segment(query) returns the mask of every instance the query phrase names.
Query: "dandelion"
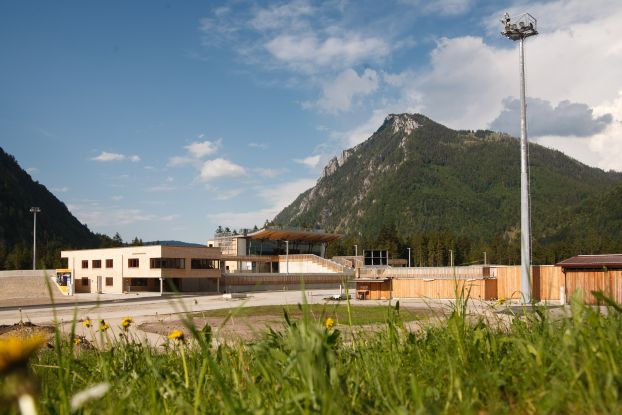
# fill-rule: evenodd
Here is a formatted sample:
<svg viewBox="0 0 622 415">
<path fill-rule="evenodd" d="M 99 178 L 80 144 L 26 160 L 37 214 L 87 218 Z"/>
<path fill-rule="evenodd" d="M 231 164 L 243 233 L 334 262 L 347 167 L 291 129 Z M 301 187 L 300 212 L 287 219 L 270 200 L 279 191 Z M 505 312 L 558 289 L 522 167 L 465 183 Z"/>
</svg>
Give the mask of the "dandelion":
<svg viewBox="0 0 622 415">
<path fill-rule="evenodd" d="M 25 338 L 15 337 L 14 336 L 3 339 L 0 339 L 0 373 L 7 373 L 18 367 L 24 366 L 32 354 L 45 342 L 45 337 L 38 335 Z"/>
<path fill-rule="evenodd" d="M 85 319 L 82 323 L 83 327 L 88 328 L 92 327 L 92 325 L 91 320 L 87 318 L 88 319 Z"/>
<path fill-rule="evenodd" d="M 104 322 L 106 321 L 102 319 L 99 322 L 99 331 L 103 332 L 107 331 L 110 327 L 108 323 Z"/>
<path fill-rule="evenodd" d="M 499 298 L 496 303 L 496 304 L 501 305 L 502 305 L 506 302 L 506 298 Z"/>
<path fill-rule="evenodd" d="M 127 331 L 133 322 L 133 319 L 130 317 L 126 317 L 122 320 L 121 324 L 122 328 Z"/>
<path fill-rule="evenodd" d="M 79 337 L 75 337 L 73 340 L 73 342 L 75 346 L 79 346 L 82 342 L 82 341 Z"/>
<path fill-rule="evenodd" d="M 328 317 L 325 321 L 325 323 L 324 324 L 326 329 L 329 330 L 333 328 L 335 322 L 334 321 L 331 317 Z"/>
<path fill-rule="evenodd" d="M 184 342 L 184 335 L 183 331 L 176 329 L 169 334 L 168 339 L 173 340 Z"/>
</svg>

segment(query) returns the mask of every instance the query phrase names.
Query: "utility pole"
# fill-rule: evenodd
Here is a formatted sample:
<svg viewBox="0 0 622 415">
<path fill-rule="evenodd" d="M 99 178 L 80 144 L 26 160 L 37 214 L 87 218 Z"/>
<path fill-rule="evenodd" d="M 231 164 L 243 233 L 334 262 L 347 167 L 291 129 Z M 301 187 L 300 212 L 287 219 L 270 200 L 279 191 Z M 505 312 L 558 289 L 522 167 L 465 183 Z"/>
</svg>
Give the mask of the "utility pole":
<svg viewBox="0 0 622 415">
<path fill-rule="evenodd" d="M 486 251 L 483 252 L 484 258 L 484 265 L 487 265 L 487 255 Z"/>
<path fill-rule="evenodd" d="M 450 256 L 450 265 L 453 269 L 454 265 L 454 261 L 453 250 L 449 250 Z"/>
<path fill-rule="evenodd" d="M 288 260 L 289 250 L 289 241 L 287 240 L 285 241 L 286 245 L 286 273 L 289 274 L 289 264 Z"/>
<path fill-rule="evenodd" d="M 503 25 L 504 30 L 501 34 L 511 40 L 515 41 L 519 40 L 519 61 L 521 117 L 520 124 L 521 135 L 520 139 L 521 161 L 521 287 L 522 301 L 526 304 L 531 302 L 530 267 L 531 257 L 530 203 L 529 186 L 528 149 L 526 113 L 525 82 L 524 59 L 524 39 L 538 34 L 537 29 L 537 20 L 528 13 L 526 13 L 515 18 L 511 18 L 506 12 L 501 22 Z"/>
<path fill-rule="evenodd" d="M 408 266 L 410 269 L 411 265 L 411 248 L 409 248 L 411 247 L 407 248 L 408 252 Z"/>
<path fill-rule="evenodd" d="M 41 212 L 41 209 L 38 207 L 31 207 L 29 212 L 32 212 L 34 217 L 33 232 L 33 270 L 36 270 L 36 223 L 37 213 Z"/>
<path fill-rule="evenodd" d="M 355 257 L 359 256 L 358 255 L 358 245 L 355 244 L 354 246 L 355 250 Z"/>
</svg>

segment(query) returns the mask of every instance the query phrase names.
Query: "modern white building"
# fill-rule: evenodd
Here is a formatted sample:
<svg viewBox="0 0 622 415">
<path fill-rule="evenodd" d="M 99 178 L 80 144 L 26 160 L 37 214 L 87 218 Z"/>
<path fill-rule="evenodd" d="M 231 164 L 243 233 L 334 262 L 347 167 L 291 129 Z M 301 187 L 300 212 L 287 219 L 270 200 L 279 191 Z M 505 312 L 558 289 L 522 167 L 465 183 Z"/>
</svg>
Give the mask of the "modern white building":
<svg viewBox="0 0 622 415">
<path fill-rule="evenodd" d="M 71 272 L 75 293 L 120 293 L 136 291 L 166 291 L 170 290 L 185 291 L 218 291 L 221 274 L 221 253 L 219 248 L 209 247 L 189 247 L 158 245 L 63 251 L 60 256 L 67 262 L 67 267 Z"/>
</svg>

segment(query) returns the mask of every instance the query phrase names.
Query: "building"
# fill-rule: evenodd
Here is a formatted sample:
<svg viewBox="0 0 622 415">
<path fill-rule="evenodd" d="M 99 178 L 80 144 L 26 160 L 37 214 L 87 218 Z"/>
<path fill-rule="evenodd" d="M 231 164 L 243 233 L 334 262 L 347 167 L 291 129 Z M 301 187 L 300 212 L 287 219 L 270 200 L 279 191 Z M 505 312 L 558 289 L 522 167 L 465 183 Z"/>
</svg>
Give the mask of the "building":
<svg viewBox="0 0 622 415">
<path fill-rule="evenodd" d="M 324 272 L 322 265 L 328 243 L 338 240 L 341 235 L 320 230 L 307 230 L 276 226 L 272 226 L 253 232 L 245 232 L 241 234 L 228 233 L 215 235 L 213 240 L 208 241 L 208 246 L 220 248 L 225 262 L 224 272 L 281 273 L 309 272 L 313 273 Z M 301 262 L 307 262 L 306 266 L 297 264 Z M 313 266 L 314 262 L 318 266 Z"/>
<path fill-rule="evenodd" d="M 578 292 L 582 297 L 585 304 L 595 304 L 599 301 L 591 293 L 597 291 L 601 292 L 606 296 L 618 303 L 622 303 L 622 254 L 609 254 L 607 255 L 578 255 L 567 259 L 556 264 L 557 267 L 561 267 L 564 277 L 564 283 L 567 303 L 571 296 Z"/>
<path fill-rule="evenodd" d="M 218 292 L 221 274 L 221 249 L 210 247 L 187 247 L 156 245 L 112 248 L 62 251 L 61 256 L 67 263 L 67 270 L 71 271 L 75 293 L 118 293 L 142 291 L 151 291 L 160 292 L 172 290 L 183 291 L 211 291 Z"/>
</svg>

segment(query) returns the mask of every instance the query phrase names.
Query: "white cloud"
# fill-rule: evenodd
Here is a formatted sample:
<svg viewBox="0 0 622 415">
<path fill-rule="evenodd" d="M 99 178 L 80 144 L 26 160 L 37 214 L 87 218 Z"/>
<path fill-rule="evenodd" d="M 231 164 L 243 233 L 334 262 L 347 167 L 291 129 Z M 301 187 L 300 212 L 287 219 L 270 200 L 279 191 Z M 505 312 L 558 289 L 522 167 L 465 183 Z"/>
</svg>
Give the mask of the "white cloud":
<svg viewBox="0 0 622 415">
<path fill-rule="evenodd" d="M 363 37 L 356 33 L 348 33 L 342 36 L 330 36 L 322 39 L 313 33 L 297 35 L 286 33 L 275 37 L 265 44 L 265 48 L 273 57 L 294 69 L 306 72 L 314 72 L 320 67 L 339 67 L 350 66 L 363 60 L 379 61 L 388 55 L 391 49 L 389 45 L 383 39 L 376 37 Z"/>
<path fill-rule="evenodd" d="M 172 215 L 163 216 L 145 212 L 141 209 L 129 208 L 124 208 L 116 206 L 105 206 L 96 201 L 85 202 L 73 204 L 68 204 L 68 208 L 81 222 L 86 224 L 92 228 L 114 226 L 122 226 L 140 222 L 161 221 Z"/>
<path fill-rule="evenodd" d="M 69 187 L 65 186 L 57 188 L 50 188 L 50 192 L 51 191 L 55 193 L 65 193 L 69 191 Z"/>
<path fill-rule="evenodd" d="M 331 113 L 336 113 L 350 110 L 354 98 L 358 96 L 363 97 L 377 90 L 379 78 L 377 72 L 371 69 L 367 69 L 359 76 L 355 70 L 348 68 L 342 72 L 333 80 L 324 83 L 322 96 L 317 102 L 308 103 L 303 106 L 316 108 Z"/>
<path fill-rule="evenodd" d="M 130 156 L 118 153 L 114 153 L 103 151 L 97 156 L 91 158 L 91 160 L 103 162 L 119 161 L 123 161 L 128 160 L 132 162 L 138 162 L 142 159 L 137 155 L 132 155 Z"/>
<path fill-rule="evenodd" d="M 284 27 L 292 28 L 292 26 L 304 24 L 298 20 L 303 16 L 311 16 L 315 9 L 309 5 L 307 1 L 291 1 L 293 2 L 263 9 L 259 9 L 251 20 L 250 23 L 254 28 L 261 31 L 268 30 L 272 30 Z"/>
<path fill-rule="evenodd" d="M 197 161 L 196 159 L 188 157 L 178 156 L 174 156 L 169 159 L 167 166 L 174 167 L 182 166 L 196 163 Z"/>
<path fill-rule="evenodd" d="M 201 142 L 194 142 L 184 147 L 191 157 L 197 158 L 201 158 L 214 153 L 220 148 L 222 144 L 222 140 L 219 140 L 212 142 L 208 140 Z"/>
<path fill-rule="evenodd" d="M 124 196 L 120 195 L 115 195 L 110 198 L 114 201 L 119 201 L 124 199 Z"/>
<path fill-rule="evenodd" d="M 300 179 L 289 182 L 286 182 L 279 185 L 261 189 L 257 189 L 258 195 L 264 200 L 268 207 L 261 209 L 254 209 L 250 211 L 242 212 L 225 212 L 209 214 L 206 216 L 215 223 L 219 223 L 228 226 L 238 228 L 250 228 L 255 225 L 262 226 L 266 220 L 271 220 L 285 207 L 289 205 L 298 195 L 311 187 L 316 183 L 315 179 Z"/>
<path fill-rule="evenodd" d="M 245 168 L 230 161 L 222 158 L 216 158 L 218 159 L 204 161 L 200 171 L 200 180 L 206 182 L 222 178 L 232 178 L 245 176 L 246 172 Z"/>
<path fill-rule="evenodd" d="M 295 162 L 301 164 L 305 165 L 310 168 L 316 168 L 321 158 L 321 156 L 319 155 L 315 155 L 313 156 L 309 156 L 303 159 L 294 159 Z"/>
<path fill-rule="evenodd" d="M 24 170 L 31 175 L 32 175 L 39 172 L 39 169 L 35 167 L 29 167 Z"/>
</svg>

